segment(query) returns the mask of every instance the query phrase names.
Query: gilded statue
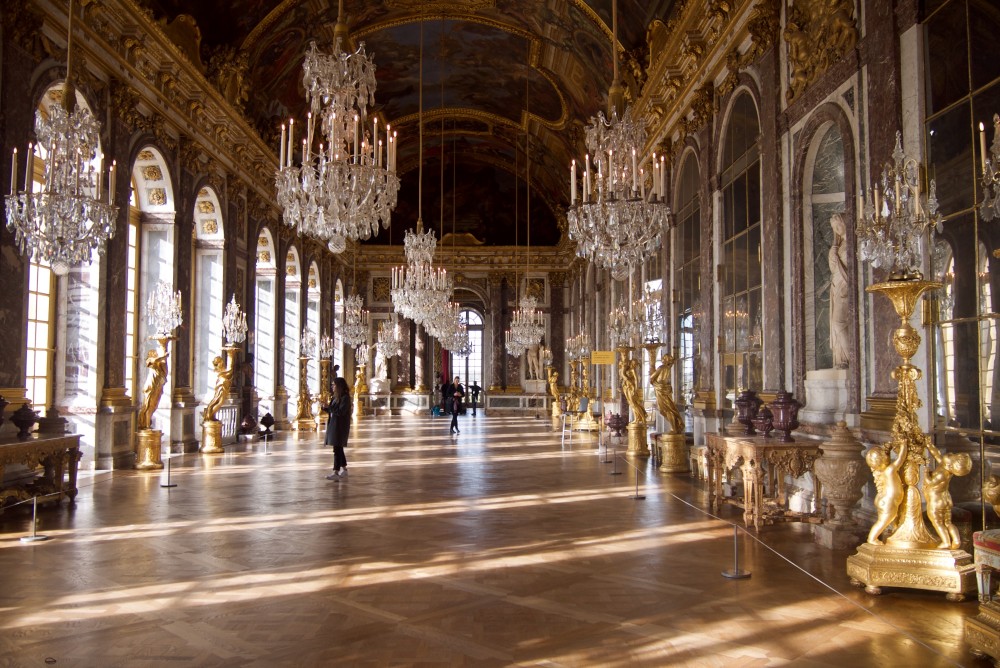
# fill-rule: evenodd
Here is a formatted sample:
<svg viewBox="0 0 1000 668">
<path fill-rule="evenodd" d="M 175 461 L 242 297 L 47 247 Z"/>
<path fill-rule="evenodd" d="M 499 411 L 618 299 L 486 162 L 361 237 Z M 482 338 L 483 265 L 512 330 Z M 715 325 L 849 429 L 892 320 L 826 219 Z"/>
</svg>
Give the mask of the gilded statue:
<svg viewBox="0 0 1000 668">
<path fill-rule="evenodd" d="M 661 356 L 661 363 L 650 375 L 650 384 L 654 387 L 658 411 L 670 425 L 671 433 L 678 434 L 684 434 L 684 422 L 677 408 L 672 395 L 673 391 L 670 381 L 670 371 L 676 361 L 674 356 L 668 353 Z"/>
<path fill-rule="evenodd" d="M 553 401 L 557 403 L 560 399 L 558 387 L 558 383 L 559 373 L 550 367 L 547 370 L 547 377 L 550 393 L 553 397 Z"/>
<path fill-rule="evenodd" d="M 867 543 L 881 545 L 880 534 L 892 523 L 896 520 L 905 490 L 899 471 L 905 462 L 908 448 L 905 442 L 900 441 L 898 454 L 895 460 L 890 460 L 892 450 L 882 447 L 872 447 L 866 455 L 866 461 L 872 471 L 877 493 L 874 502 L 877 518 L 869 533 Z"/>
<path fill-rule="evenodd" d="M 620 377 L 622 385 L 622 389 L 626 399 L 634 414 L 634 421 L 643 423 L 647 422 L 647 415 L 643 403 L 642 391 L 639 382 L 637 369 L 640 365 L 639 359 L 630 358 L 622 361 L 622 365 L 620 373 Z"/>
<path fill-rule="evenodd" d="M 157 408 L 160 401 L 167 374 L 167 364 L 168 352 L 165 344 L 161 343 L 159 349 L 151 349 L 147 352 L 146 365 L 149 369 L 143 389 L 143 400 L 137 416 L 137 430 L 143 430 L 150 429 L 152 416 Z"/>
<path fill-rule="evenodd" d="M 984 500 L 993 506 L 995 512 L 1000 516 L 1000 477 L 992 474 L 985 482 L 983 486 L 982 493 Z"/>
<path fill-rule="evenodd" d="M 216 374 L 216 378 L 215 389 L 212 397 L 208 402 L 203 412 L 203 422 L 216 421 L 215 414 L 226 400 L 229 394 L 233 379 L 235 369 L 231 364 L 227 364 L 226 359 L 221 356 L 216 356 L 213 360 L 212 364 L 213 370 Z"/>
<path fill-rule="evenodd" d="M 953 503 L 949 488 L 952 477 L 968 475 L 972 467 L 972 459 L 968 453 L 941 453 L 928 439 L 927 446 L 938 465 L 933 471 L 926 474 L 924 486 L 927 514 L 941 541 L 938 545 L 938 549 L 960 549 L 961 537 L 951 518 Z"/>
</svg>

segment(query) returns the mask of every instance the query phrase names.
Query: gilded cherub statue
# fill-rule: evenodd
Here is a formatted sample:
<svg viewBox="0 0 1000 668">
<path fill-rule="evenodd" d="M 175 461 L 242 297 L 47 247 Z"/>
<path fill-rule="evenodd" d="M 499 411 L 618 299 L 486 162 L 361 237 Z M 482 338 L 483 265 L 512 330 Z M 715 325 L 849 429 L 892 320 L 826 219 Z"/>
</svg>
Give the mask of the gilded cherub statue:
<svg viewBox="0 0 1000 668">
<path fill-rule="evenodd" d="M 668 353 L 661 356 L 661 363 L 650 375 L 650 384 L 654 387 L 658 411 L 670 425 L 672 434 L 684 434 L 684 422 L 677 408 L 672 395 L 673 391 L 670 381 L 670 371 L 675 362 L 675 357 Z"/>
<path fill-rule="evenodd" d="M 637 369 L 640 365 L 640 361 L 634 358 L 630 358 L 622 361 L 622 365 L 620 375 L 623 393 L 627 401 L 633 412 L 635 421 L 644 423 L 647 422 L 647 415 L 643 403 L 643 398 L 638 378 Z"/>
<path fill-rule="evenodd" d="M 941 540 L 938 549 L 960 549 L 961 539 L 958 530 L 951 520 L 953 502 L 949 489 L 952 477 L 968 475 L 972 468 L 972 459 L 968 453 L 941 453 L 928 439 L 927 446 L 938 465 L 934 471 L 928 473 L 925 478 L 924 488 L 927 515 Z"/>
<path fill-rule="evenodd" d="M 167 374 L 167 361 L 168 353 L 165 345 L 161 344 L 159 349 L 150 349 L 147 353 L 146 365 L 149 369 L 143 389 L 143 400 L 137 416 L 137 430 L 150 430 L 152 415 L 156 410 L 161 398 Z"/>
<path fill-rule="evenodd" d="M 212 361 L 213 370 L 216 374 L 216 380 L 214 394 L 207 404 L 203 412 L 203 422 L 216 421 L 216 413 L 228 397 L 232 384 L 235 368 L 227 363 L 226 359 L 221 356 L 216 356 Z"/>
<path fill-rule="evenodd" d="M 883 544 L 878 536 L 896 519 L 905 489 L 899 471 L 905 462 L 907 451 L 906 442 L 900 442 L 898 455 L 895 460 L 891 460 L 891 446 L 871 448 L 866 456 L 866 461 L 872 471 L 877 491 L 874 503 L 878 518 L 869 531 L 867 542 L 876 545 Z"/>
</svg>

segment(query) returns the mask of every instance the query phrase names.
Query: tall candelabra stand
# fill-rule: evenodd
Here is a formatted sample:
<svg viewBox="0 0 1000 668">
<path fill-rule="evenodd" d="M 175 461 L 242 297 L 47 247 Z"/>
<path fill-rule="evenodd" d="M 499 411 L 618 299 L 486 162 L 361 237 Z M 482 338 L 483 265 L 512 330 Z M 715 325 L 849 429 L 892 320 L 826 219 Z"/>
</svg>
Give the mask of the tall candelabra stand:
<svg viewBox="0 0 1000 668">
<path fill-rule="evenodd" d="M 921 294 L 941 287 L 941 283 L 924 280 L 920 272 L 922 239 L 930 228 L 939 224 L 933 180 L 926 199 L 920 191 L 920 164 L 904 155 L 898 132 L 893 164 L 884 166 L 880 185 L 870 195 L 858 227 L 862 258 L 891 272 L 888 281 L 869 286 L 866 291 L 888 297 L 901 321 L 893 333 L 893 345 L 902 362 L 891 374 L 898 383 L 896 409 L 889 442 L 872 447 L 866 456 L 878 491 L 875 500 L 877 519 L 857 553 L 848 558 L 847 571 L 853 584 L 864 587 L 869 594 L 881 594 L 881 586 L 897 586 L 946 592 L 949 600 L 960 600 L 976 587 L 973 557 L 961 549 L 958 532 L 951 520 L 952 500 L 948 488 L 953 476 L 968 475 L 972 461 L 967 453 L 940 453 L 919 425 L 917 409 L 922 405 L 915 382 L 922 376 L 920 369 L 910 363 L 922 339 L 909 322 Z M 922 514 L 925 499 L 928 516 L 939 537 L 931 537 Z M 932 471 L 928 465 L 932 459 L 937 463 Z"/>
<path fill-rule="evenodd" d="M 317 341 L 314 333 L 307 328 L 303 330 L 300 345 L 300 376 L 299 391 L 297 401 L 297 415 L 292 427 L 301 434 L 315 429 L 316 422 L 312 410 L 312 396 L 308 382 L 309 363 L 316 354 Z"/>
<path fill-rule="evenodd" d="M 147 301 L 147 316 L 152 340 L 157 341 L 158 347 L 147 352 L 146 365 L 149 370 L 143 389 L 143 398 L 137 418 L 137 459 L 136 468 L 140 470 L 154 470 L 163 468 L 161 456 L 163 430 L 152 429 L 152 417 L 159 404 L 168 373 L 168 345 L 173 336 L 173 331 L 183 323 L 180 291 L 172 293 L 169 285 L 161 281 L 152 291 Z"/>
<path fill-rule="evenodd" d="M 240 345 L 246 338 L 247 331 L 246 316 L 233 296 L 225 310 L 223 320 L 223 333 L 226 344 L 222 347 L 226 358 L 220 356 L 213 359 L 213 369 L 216 374 L 215 392 L 203 412 L 202 429 L 200 452 L 207 454 L 219 454 L 224 452 L 222 440 L 222 425 L 216 416 L 217 412 L 228 399 L 235 373 L 235 358 Z"/>
<path fill-rule="evenodd" d="M 322 431 L 326 424 L 327 420 L 327 414 L 324 407 L 329 405 L 332 397 L 331 390 L 332 379 L 330 375 L 330 371 L 334 349 L 334 343 L 332 338 L 325 333 L 321 338 L 319 343 L 320 359 L 320 389 L 318 397 L 319 407 L 316 418 L 316 425 L 318 430 Z"/>
</svg>

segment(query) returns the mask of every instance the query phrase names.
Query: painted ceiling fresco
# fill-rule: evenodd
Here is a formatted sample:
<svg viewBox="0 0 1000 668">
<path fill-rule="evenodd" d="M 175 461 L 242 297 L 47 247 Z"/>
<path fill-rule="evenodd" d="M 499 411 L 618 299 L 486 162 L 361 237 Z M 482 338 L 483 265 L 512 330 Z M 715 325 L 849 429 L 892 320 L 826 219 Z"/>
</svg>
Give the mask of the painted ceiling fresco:
<svg viewBox="0 0 1000 668">
<path fill-rule="evenodd" d="M 524 132 L 532 133 L 530 178 L 540 212 L 532 211 L 533 244 L 555 244 L 560 236 L 555 222 L 567 205 L 566 171 L 570 160 L 583 152 L 581 127 L 606 104 L 606 93 L 612 79 L 612 0 L 343 0 L 344 17 L 353 42 L 364 42 L 375 63 L 378 82 L 375 113 L 398 128 L 403 138 L 398 155 L 403 184 L 394 220 L 394 237 L 416 221 L 418 149 L 419 38 L 421 21 L 424 34 L 424 78 L 425 160 L 441 165 L 430 146 L 439 144 L 441 118 L 456 156 L 445 151 L 459 166 L 456 188 L 459 193 L 456 226 L 491 244 L 514 243 L 512 200 L 515 181 L 524 189 Z M 291 116 L 303 118 L 306 106 L 301 85 L 301 59 L 311 40 L 329 49 L 338 15 L 337 0 L 137 0 L 166 23 L 184 13 L 193 17 L 201 33 L 201 59 L 208 69 L 220 53 L 247 60 L 245 113 L 266 141 L 276 144 L 281 123 Z M 645 64 L 647 26 L 655 19 L 666 22 L 677 0 L 618 0 L 618 35 L 624 55 L 620 60 L 628 82 L 629 67 Z M 429 217 L 429 187 L 440 191 L 439 179 L 430 179 L 425 161 L 424 216 Z M 385 232 L 375 242 L 384 244 L 389 235 Z"/>
</svg>

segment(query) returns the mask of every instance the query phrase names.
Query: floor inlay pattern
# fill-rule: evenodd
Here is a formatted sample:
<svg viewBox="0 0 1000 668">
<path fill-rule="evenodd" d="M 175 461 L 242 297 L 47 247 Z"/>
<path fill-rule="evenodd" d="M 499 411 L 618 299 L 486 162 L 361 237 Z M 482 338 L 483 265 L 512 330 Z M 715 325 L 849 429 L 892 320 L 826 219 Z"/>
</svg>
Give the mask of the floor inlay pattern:
<svg viewBox="0 0 1000 668">
<path fill-rule="evenodd" d="M 463 417 L 460 436 L 448 435 L 448 418 L 367 417 L 354 427 L 348 449 L 349 478 L 327 482 L 332 455 L 318 437 L 277 439 L 265 450 L 260 442 L 230 446 L 225 455 L 178 455 L 171 461 L 173 489 L 160 488 L 161 475 L 126 471 L 82 477 L 77 505 L 41 511 L 38 530 L 52 540 L 27 546 L 18 539 L 30 531 L 30 513 L 12 509 L 0 516 L 0 666 L 37 666 L 54 659 L 57 666 L 410 666 L 630 666 L 941 666 L 974 664 L 962 638 L 962 620 L 976 613 L 976 603 L 948 604 L 941 595 L 906 591 L 872 598 L 850 587 L 843 569 L 848 552 L 830 552 L 814 545 L 807 525 L 762 527 L 759 543 L 741 534 L 742 566 L 753 573 L 749 580 L 727 580 L 719 573 L 732 567 L 733 527 L 701 512 L 708 495 L 691 477 L 659 475 L 645 459 L 627 459 L 618 451 L 618 477 L 596 455 L 595 440 L 577 435 L 565 448 L 544 419 Z M 632 500 L 637 475 L 644 500 Z M 723 509 L 723 517 L 737 522 L 741 513 Z"/>
</svg>

